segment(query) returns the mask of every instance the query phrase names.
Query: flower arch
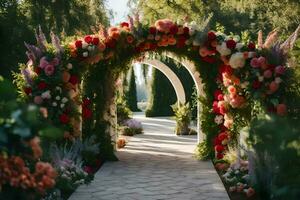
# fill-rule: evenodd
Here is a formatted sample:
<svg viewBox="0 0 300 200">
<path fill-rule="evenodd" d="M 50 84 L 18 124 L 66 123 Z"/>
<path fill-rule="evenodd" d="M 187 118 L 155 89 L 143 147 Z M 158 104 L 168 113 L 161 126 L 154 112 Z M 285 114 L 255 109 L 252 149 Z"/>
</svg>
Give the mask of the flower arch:
<svg viewBox="0 0 300 200">
<path fill-rule="evenodd" d="M 299 29 L 284 43 L 277 43 L 277 32 L 270 33 L 264 44 L 260 33 L 257 46 L 253 43 L 243 44 L 238 36 L 228 36 L 219 32 L 207 31 L 207 27 L 199 27 L 195 23 L 177 24 L 168 19 L 158 20 L 154 25 L 149 27 L 141 24 L 138 19 L 129 18 L 129 22 L 124 22 L 117 26 L 106 29 L 102 27 L 92 35 L 65 41 L 62 46 L 56 35 L 51 34 L 51 44 L 47 42 L 45 36 L 40 29 L 36 36 L 37 46 L 26 44 L 29 63 L 21 65 L 21 73 L 19 86 L 24 97 L 38 105 L 47 108 L 49 121 L 64 130 L 64 138 L 71 139 L 75 137 L 97 136 L 103 156 L 108 159 L 113 157 L 112 137 L 115 111 L 113 105 L 114 93 L 119 75 L 132 61 L 144 59 L 145 53 L 156 53 L 161 54 L 165 52 L 172 53 L 179 60 L 188 60 L 193 63 L 201 79 L 204 95 L 199 100 L 202 106 L 201 113 L 201 130 L 206 136 L 206 140 L 201 143 L 203 158 L 215 155 L 219 160 L 223 157 L 229 142 L 234 142 L 239 130 L 246 125 L 264 108 L 269 112 L 273 112 L 284 116 L 287 112 L 284 95 L 286 85 L 284 81 L 287 75 L 291 71 L 286 65 L 285 55 L 297 36 Z"/>
</svg>

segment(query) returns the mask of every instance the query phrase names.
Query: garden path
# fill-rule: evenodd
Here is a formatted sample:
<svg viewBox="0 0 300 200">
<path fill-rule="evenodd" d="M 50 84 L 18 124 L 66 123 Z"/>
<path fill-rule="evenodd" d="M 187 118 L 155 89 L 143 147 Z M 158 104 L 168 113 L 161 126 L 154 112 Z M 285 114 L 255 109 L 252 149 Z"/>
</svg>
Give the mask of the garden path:
<svg viewBox="0 0 300 200">
<path fill-rule="evenodd" d="M 116 162 L 107 162 L 102 167 L 95 175 L 95 179 L 90 185 L 86 185 L 79 187 L 69 200 L 150 200 L 159 199 L 188 200 L 192 199 L 199 200 L 229 200 L 228 196 L 220 179 L 210 161 L 197 161 L 193 156 L 193 152 L 196 146 L 197 139 L 196 136 L 176 136 L 173 132 L 175 126 L 175 122 L 167 118 L 146 118 L 140 113 L 135 113 L 134 118 L 142 122 L 144 130 L 144 134 L 138 135 L 131 137 L 129 142 L 125 148 L 118 151 L 117 155 L 120 161 Z"/>
</svg>

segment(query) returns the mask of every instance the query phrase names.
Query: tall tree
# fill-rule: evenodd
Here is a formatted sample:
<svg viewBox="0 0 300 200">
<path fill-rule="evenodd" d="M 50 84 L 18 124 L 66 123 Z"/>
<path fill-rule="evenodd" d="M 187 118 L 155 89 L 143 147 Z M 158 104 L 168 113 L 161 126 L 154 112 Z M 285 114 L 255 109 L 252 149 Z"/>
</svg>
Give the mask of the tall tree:
<svg viewBox="0 0 300 200">
<path fill-rule="evenodd" d="M 137 98 L 136 83 L 136 79 L 134 69 L 134 67 L 132 67 L 130 71 L 130 78 L 129 82 L 128 91 L 126 93 L 126 98 L 129 109 L 134 112 L 139 111 L 138 107 L 137 106 Z"/>
</svg>

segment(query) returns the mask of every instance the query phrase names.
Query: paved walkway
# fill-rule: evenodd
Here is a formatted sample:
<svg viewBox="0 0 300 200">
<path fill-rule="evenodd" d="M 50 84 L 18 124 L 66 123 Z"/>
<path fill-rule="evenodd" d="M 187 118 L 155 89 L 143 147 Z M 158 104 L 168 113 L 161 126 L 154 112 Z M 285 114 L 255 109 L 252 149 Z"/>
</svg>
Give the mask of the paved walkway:
<svg viewBox="0 0 300 200">
<path fill-rule="evenodd" d="M 179 137 L 174 135 L 173 130 L 176 123 L 172 120 L 161 118 L 145 118 L 140 114 L 136 114 L 135 118 L 143 123 L 145 133 L 131 138 L 130 141 L 124 149 L 118 151 L 117 155 L 120 161 L 105 163 L 95 176 L 95 180 L 89 185 L 82 186 L 73 194 L 69 200 L 150 200 L 161 199 L 184 200 L 229 200 L 228 196 L 220 179 L 213 167 L 211 162 L 196 161 L 193 157 L 193 152 L 197 141 L 195 136 L 183 136 Z"/>
</svg>

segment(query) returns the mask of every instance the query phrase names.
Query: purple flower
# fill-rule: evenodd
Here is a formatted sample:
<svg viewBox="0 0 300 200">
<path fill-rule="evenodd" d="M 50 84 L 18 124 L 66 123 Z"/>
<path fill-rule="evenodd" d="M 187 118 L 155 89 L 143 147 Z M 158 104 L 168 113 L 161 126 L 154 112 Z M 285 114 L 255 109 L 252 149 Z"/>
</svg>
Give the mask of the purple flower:
<svg viewBox="0 0 300 200">
<path fill-rule="evenodd" d="M 134 119 L 130 119 L 125 121 L 125 125 L 129 127 L 130 128 L 141 129 L 142 127 L 142 126 L 141 122 L 138 121 Z"/>
</svg>

